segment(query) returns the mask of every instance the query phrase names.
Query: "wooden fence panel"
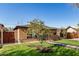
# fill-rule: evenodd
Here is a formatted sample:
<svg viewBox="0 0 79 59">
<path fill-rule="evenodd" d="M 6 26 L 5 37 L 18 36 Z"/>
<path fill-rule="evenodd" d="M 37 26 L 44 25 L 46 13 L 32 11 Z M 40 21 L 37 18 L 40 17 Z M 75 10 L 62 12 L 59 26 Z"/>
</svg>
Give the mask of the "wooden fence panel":
<svg viewBox="0 0 79 59">
<path fill-rule="evenodd" d="M 67 37 L 68 39 L 79 38 L 79 33 L 67 33 Z"/>
<path fill-rule="evenodd" d="M 4 33 L 3 38 L 3 42 L 6 43 L 14 43 L 15 41 L 14 32 L 4 32 L 3 35 Z"/>
<path fill-rule="evenodd" d="M 15 39 L 14 32 L 3 32 L 3 43 L 15 43 Z M 1 44 L 1 40 L 0 38 L 0 42 Z M 1 33 L 0 36 L 1 38 Z"/>
</svg>

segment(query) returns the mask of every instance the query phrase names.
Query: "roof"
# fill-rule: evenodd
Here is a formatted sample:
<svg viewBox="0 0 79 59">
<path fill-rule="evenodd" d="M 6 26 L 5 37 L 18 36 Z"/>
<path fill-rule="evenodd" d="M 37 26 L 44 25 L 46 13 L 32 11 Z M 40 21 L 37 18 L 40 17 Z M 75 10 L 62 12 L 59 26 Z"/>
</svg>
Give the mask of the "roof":
<svg viewBox="0 0 79 59">
<path fill-rule="evenodd" d="M 18 26 L 16 26 L 13 30 L 20 28 L 28 28 L 28 26 L 23 25 L 25 26 L 20 25 Z"/>
<path fill-rule="evenodd" d="M 26 25 L 18 25 L 20 26 L 16 26 L 14 29 L 14 30 L 20 28 L 28 28 L 30 26 Z M 53 29 L 58 29 L 55 27 L 50 27 L 46 26 L 44 27 L 52 30 Z"/>
<path fill-rule="evenodd" d="M 44 27 L 52 30 L 53 29 L 58 29 L 56 27 L 52 27 L 46 26 Z"/>
<path fill-rule="evenodd" d="M 66 30 L 70 28 L 74 29 L 74 30 L 78 31 L 79 30 L 70 26 L 69 25 L 66 29 Z"/>
<path fill-rule="evenodd" d="M 4 27 L 3 23 L 2 25 L 1 23 L 0 26 Z"/>
</svg>

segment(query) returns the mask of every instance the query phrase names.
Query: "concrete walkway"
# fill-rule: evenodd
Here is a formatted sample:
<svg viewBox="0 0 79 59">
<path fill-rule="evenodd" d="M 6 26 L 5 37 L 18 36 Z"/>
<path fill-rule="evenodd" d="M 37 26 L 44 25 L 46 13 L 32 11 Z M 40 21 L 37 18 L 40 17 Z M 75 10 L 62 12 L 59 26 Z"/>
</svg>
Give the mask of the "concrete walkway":
<svg viewBox="0 0 79 59">
<path fill-rule="evenodd" d="M 67 48 L 79 49 L 79 46 L 75 46 L 66 44 L 54 42 L 47 42 L 50 44 L 55 44 L 53 45 L 58 44 L 60 46 L 63 46 Z M 60 45 L 60 44 L 61 44 L 62 45 Z"/>
<path fill-rule="evenodd" d="M 67 45 L 64 47 L 69 48 L 79 49 L 79 46 Z"/>
<path fill-rule="evenodd" d="M 79 41 L 79 38 L 76 38 L 72 39 L 68 39 L 71 40 Z"/>
</svg>

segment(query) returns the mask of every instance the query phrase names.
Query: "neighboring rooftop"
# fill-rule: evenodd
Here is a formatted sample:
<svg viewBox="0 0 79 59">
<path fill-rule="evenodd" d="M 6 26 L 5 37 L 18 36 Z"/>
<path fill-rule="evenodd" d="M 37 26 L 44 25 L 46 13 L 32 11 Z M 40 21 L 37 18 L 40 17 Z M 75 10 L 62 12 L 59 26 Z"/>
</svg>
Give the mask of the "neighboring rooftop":
<svg viewBox="0 0 79 59">
<path fill-rule="evenodd" d="M 19 25 L 15 27 L 14 30 L 18 28 L 28 28 L 30 26 L 26 25 Z M 52 29 L 56 29 L 58 28 L 54 27 L 45 26 L 45 28 Z"/>
<path fill-rule="evenodd" d="M 78 28 L 73 28 L 75 27 L 68 26 L 66 29 L 66 30 L 70 28 L 74 29 L 74 30 L 78 31 Z"/>
<path fill-rule="evenodd" d="M 14 30 L 20 28 L 28 28 L 28 26 L 24 25 L 19 25 L 15 27 Z"/>
<path fill-rule="evenodd" d="M 0 26 L 4 27 L 3 23 L 2 25 L 1 23 Z"/>
</svg>

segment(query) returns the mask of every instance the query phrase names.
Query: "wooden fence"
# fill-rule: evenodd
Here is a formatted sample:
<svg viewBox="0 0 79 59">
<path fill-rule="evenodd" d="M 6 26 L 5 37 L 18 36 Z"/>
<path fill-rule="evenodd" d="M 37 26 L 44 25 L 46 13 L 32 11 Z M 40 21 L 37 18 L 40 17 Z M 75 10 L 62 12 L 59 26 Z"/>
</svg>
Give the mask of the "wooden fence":
<svg viewBox="0 0 79 59">
<path fill-rule="evenodd" d="M 79 38 L 79 33 L 67 33 L 67 37 L 68 39 Z"/>
<path fill-rule="evenodd" d="M 15 41 L 14 32 L 3 32 L 3 43 L 14 43 Z M 1 35 L 1 34 L 0 33 L 0 35 Z M 1 40 L 0 39 L 0 41 L 1 41 Z"/>
</svg>

